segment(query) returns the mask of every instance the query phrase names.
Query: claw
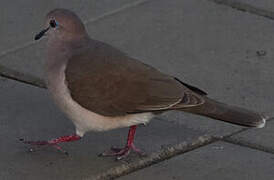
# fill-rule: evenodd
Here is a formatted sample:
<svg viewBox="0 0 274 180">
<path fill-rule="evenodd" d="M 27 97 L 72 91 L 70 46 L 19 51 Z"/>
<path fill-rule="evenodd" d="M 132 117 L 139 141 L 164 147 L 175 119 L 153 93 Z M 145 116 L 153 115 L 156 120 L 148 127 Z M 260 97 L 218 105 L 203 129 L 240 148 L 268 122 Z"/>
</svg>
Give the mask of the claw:
<svg viewBox="0 0 274 180">
<path fill-rule="evenodd" d="M 107 157 L 110 156 L 116 156 L 116 159 L 119 160 L 126 158 L 131 152 L 132 151 L 133 151 L 140 155 L 140 156 L 144 156 L 146 154 L 143 152 L 139 149 L 138 149 L 132 144 L 131 146 L 127 146 L 123 148 L 110 147 L 112 148 L 108 151 L 102 152 L 104 153 L 99 154 L 99 156 Z"/>
<path fill-rule="evenodd" d="M 58 144 L 64 142 L 68 142 L 72 141 L 79 140 L 81 137 L 77 135 L 73 135 L 69 136 L 64 136 L 54 139 L 47 141 L 26 141 L 22 138 L 18 139 L 25 144 L 29 144 L 35 146 L 40 146 L 38 147 L 42 146 L 40 147 L 47 145 L 47 146 L 51 146 L 55 148 L 63 153 L 67 155 L 69 155 L 69 153 L 61 148 Z M 32 148 L 29 149 L 30 152 L 34 152 L 34 149 Z"/>
<path fill-rule="evenodd" d="M 131 126 L 128 135 L 128 137 L 126 146 L 123 148 L 122 148 L 110 147 L 112 148 L 108 151 L 104 152 L 98 155 L 101 156 L 116 156 L 117 161 L 118 160 L 121 160 L 125 158 L 129 155 L 131 151 L 133 151 L 142 156 L 143 156 L 146 154 L 139 149 L 134 146 L 133 142 L 136 129 L 136 126 Z"/>
</svg>

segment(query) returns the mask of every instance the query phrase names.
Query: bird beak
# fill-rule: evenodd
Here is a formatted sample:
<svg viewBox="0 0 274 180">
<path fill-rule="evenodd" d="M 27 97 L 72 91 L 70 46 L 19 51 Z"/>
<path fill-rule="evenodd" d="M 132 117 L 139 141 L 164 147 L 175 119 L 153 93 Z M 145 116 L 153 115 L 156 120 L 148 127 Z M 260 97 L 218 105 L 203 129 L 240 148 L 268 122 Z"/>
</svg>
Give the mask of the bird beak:
<svg viewBox="0 0 274 180">
<path fill-rule="evenodd" d="M 50 27 L 47 28 L 43 30 L 37 34 L 36 34 L 34 39 L 37 40 L 38 40 L 48 31 Z"/>
</svg>

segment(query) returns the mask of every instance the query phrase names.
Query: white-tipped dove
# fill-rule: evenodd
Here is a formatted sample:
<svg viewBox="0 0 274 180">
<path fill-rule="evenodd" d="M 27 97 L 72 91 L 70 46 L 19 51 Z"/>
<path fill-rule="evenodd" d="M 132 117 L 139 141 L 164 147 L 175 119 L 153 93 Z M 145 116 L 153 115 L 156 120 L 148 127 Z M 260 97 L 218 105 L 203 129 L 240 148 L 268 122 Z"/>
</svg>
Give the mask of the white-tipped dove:
<svg viewBox="0 0 274 180">
<path fill-rule="evenodd" d="M 52 145 L 62 150 L 57 144 L 63 142 L 79 140 L 87 131 L 104 131 L 116 128 L 129 127 L 128 139 L 125 147 L 121 149 L 115 148 L 108 152 L 103 153 L 102 155 L 111 155 L 115 156 L 119 159 L 126 157 L 131 150 L 142 154 L 142 152 L 134 146 L 133 141 L 137 125 L 147 123 L 156 115 L 165 111 L 176 110 L 188 112 L 205 116 L 235 124 L 253 127 L 264 127 L 267 117 L 261 114 L 237 107 L 224 104 L 211 99 L 207 97 L 207 93 L 193 86 L 189 85 L 174 77 L 165 74 L 152 67 L 141 62 L 131 57 L 110 45 L 90 38 L 87 33 L 84 25 L 75 13 L 65 9 L 55 9 L 47 14 L 46 21 L 46 28 L 35 36 L 35 40 L 40 39 L 44 34 L 48 35 L 46 70 L 46 81 L 48 89 L 56 103 L 67 116 L 72 120 L 76 127 L 76 133 L 73 135 L 60 137 L 49 141 L 27 141 L 21 140 L 25 143 L 35 145 Z"/>
</svg>

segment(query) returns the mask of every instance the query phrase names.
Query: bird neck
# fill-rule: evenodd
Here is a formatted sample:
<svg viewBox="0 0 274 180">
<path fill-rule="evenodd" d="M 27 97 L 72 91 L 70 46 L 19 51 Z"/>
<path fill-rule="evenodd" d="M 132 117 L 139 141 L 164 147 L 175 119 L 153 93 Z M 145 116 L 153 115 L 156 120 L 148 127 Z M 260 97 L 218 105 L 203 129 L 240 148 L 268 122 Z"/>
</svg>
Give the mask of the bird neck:
<svg viewBox="0 0 274 180">
<path fill-rule="evenodd" d="M 48 78 L 58 76 L 61 71 L 63 71 L 63 69 L 66 65 L 68 60 L 74 55 L 77 54 L 82 51 L 89 47 L 88 45 L 89 39 L 87 38 L 81 38 L 83 39 L 78 39 L 71 41 L 64 41 L 56 39 L 50 39 L 48 40 L 47 49 L 47 58 L 45 64 L 46 69 L 46 74 Z M 54 80 L 54 78 L 51 79 Z"/>
</svg>

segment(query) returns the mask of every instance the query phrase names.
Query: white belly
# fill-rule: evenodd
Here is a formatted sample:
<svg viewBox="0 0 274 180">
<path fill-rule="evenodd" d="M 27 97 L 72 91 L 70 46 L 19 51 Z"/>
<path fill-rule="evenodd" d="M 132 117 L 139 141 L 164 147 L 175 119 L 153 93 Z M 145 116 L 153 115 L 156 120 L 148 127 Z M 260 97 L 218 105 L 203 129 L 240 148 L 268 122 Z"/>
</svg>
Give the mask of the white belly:
<svg viewBox="0 0 274 180">
<path fill-rule="evenodd" d="M 90 111 L 80 105 L 72 99 L 69 91 L 65 83 L 65 73 L 64 75 L 65 66 L 63 66 L 61 71 L 56 74 L 52 74 L 48 74 L 48 78 L 47 85 L 48 83 L 48 88 L 56 103 L 67 116 L 72 120 L 76 127 L 76 132 L 78 136 L 83 136 L 85 132 L 90 131 L 103 131 L 123 127 L 128 127 L 134 125 L 141 124 L 145 124 L 149 122 L 153 117 L 153 113 L 146 113 L 132 114 L 120 117 L 106 117 Z"/>
</svg>

